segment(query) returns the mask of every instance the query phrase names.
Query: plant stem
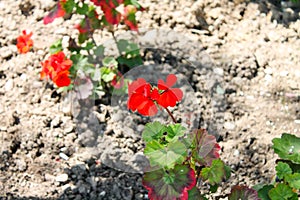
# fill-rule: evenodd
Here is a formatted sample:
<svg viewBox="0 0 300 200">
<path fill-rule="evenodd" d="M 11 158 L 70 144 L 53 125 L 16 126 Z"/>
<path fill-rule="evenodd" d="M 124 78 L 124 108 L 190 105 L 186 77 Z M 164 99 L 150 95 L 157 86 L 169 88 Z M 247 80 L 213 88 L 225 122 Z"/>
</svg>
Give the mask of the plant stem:
<svg viewBox="0 0 300 200">
<path fill-rule="evenodd" d="M 176 119 L 174 117 L 168 108 L 165 108 L 167 112 L 172 119 L 174 123 L 177 123 Z"/>
<path fill-rule="evenodd" d="M 111 31 L 113 38 L 117 47 L 119 53 L 119 57 L 122 56 L 122 53 L 119 48 L 118 45 L 117 39 L 114 33 L 114 31 Z M 124 69 L 123 65 L 120 65 L 121 70 L 120 68 L 121 73 L 124 73 Z"/>
</svg>

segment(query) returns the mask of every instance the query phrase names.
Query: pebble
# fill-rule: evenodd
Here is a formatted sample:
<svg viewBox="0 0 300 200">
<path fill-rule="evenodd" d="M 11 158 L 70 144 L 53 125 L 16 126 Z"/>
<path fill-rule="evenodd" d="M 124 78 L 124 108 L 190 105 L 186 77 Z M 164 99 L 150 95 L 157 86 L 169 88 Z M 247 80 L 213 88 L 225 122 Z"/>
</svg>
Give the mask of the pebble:
<svg viewBox="0 0 300 200">
<path fill-rule="evenodd" d="M 235 128 L 235 124 L 230 122 L 225 122 L 224 124 L 224 128 L 228 130 L 234 130 Z"/>
<path fill-rule="evenodd" d="M 57 182 L 66 182 L 68 179 L 68 174 L 61 174 L 57 176 L 56 175 L 55 180 Z"/>
<path fill-rule="evenodd" d="M 300 119 L 296 119 L 294 122 L 297 124 L 300 124 Z"/>
<path fill-rule="evenodd" d="M 67 160 L 70 158 L 65 154 L 61 152 L 60 154 L 59 152 L 59 155 L 62 159 Z"/>
<path fill-rule="evenodd" d="M 100 192 L 99 196 L 103 197 L 104 195 L 105 197 L 106 193 L 107 192 L 104 191 Z"/>
<path fill-rule="evenodd" d="M 8 79 L 8 80 L 5 84 L 4 89 L 5 87 L 5 91 L 7 91 L 7 92 L 12 90 L 14 86 L 14 84 L 13 79 Z"/>
</svg>

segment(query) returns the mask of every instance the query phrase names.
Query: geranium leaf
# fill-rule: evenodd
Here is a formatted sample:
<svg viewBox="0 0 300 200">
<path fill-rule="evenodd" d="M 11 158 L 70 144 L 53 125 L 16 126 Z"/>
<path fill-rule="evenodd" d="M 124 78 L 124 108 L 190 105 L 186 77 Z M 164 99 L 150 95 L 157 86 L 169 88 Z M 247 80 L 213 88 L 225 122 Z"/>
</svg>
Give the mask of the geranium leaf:
<svg viewBox="0 0 300 200">
<path fill-rule="evenodd" d="M 279 179 L 283 179 L 285 175 L 290 174 L 292 174 L 292 170 L 288 164 L 281 162 L 279 162 L 275 168 L 277 172 L 277 175 Z"/>
<path fill-rule="evenodd" d="M 284 177 L 284 179 L 291 187 L 299 190 L 300 188 L 300 173 L 296 173 L 292 174 L 286 174 Z"/>
<path fill-rule="evenodd" d="M 62 39 L 58 40 L 50 46 L 49 52 L 52 54 L 58 53 L 58 52 L 63 50 L 62 44 L 62 40 L 60 40 Z"/>
<path fill-rule="evenodd" d="M 225 179 L 226 175 L 225 166 L 222 160 L 218 159 L 214 160 L 213 160 L 211 165 L 210 167 L 206 167 L 201 170 L 201 174 L 200 174 L 203 179 L 208 181 L 211 185 L 213 185 L 217 184 L 221 182 L 224 177 Z"/>
<path fill-rule="evenodd" d="M 165 145 L 160 144 L 158 141 L 153 140 L 147 144 L 144 150 L 144 153 L 149 159 L 151 166 L 158 165 L 161 167 L 167 168 L 171 168 L 177 163 L 181 163 L 184 161 L 184 157 L 186 156 L 187 149 L 185 145 L 179 141 Z"/>
<path fill-rule="evenodd" d="M 219 158 L 219 154 L 218 152 L 220 149 L 219 145 L 217 144 L 215 136 L 211 135 L 209 135 L 205 129 L 201 129 L 194 131 L 192 135 L 191 133 L 192 138 L 193 151 L 192 149 L 192 155 L 196 162 L 201 165 L 209 166 L 213 160 Z"/>
<path fill-rule="evenodd" d="M 163 134 L 166 128 L 165 125 L 162 124 L 158 122 L 153 122 L 151 123 L 147 123 L 142 134 L 142 137 L 145 142 L 151 142 L 153 140 L 159 140 Z"/>
<path fill-rule="evenodd" d="M 73 12 L 73 10 L 76 5 L 74 1 L 75 0 L 67 0 L 63 5 L 64 10 L 68 13 L 69 13 L 69 14 Z"/>
<path fill-rule="evenodd" d="M 280 156 L 279 157 L 283 159 L 292 161 L 293 163 L 300 164 L 300 138 L 290 134 L 285 133 L 283 134 L 282 134 L 281 138 L 275 138 L 272 140 L 273 144 L 273 148 L 275 152 L 276 153 Z"/>
<path fill-rule="evenodd" d="M 208 200 L 208 199 L 201 195 L 201 194 L 197 187 L 196 186 L 194 187 L 190 190 L 188 192 L 188 200 Z"/>
<path fill-rule="evenodd" d="M 162 169 L 157 170 L 144 173 L 143 182 L 144 187 L 148 190 L 149 199 L 154 200 L 172 200 L 177 199 L 184 200 L 188 199 L 188 191 L 195 186 L 196 182 L 194 170 L 185 165 L 176 165 L 174 168 L 166 171 Z"/>
<path fill-rule="evenodd" d="M 117 47 L 119 51 L 123 55 L 128 55 L 126 56 L 130 55 L 132 57 L 136 57 L 134 56 L 140 55 L 139 49 L 140 50 L 137 44 L 135 43 L 130 42 L 124 39 L 119 39 L 121 40 L 117 41 Z"/>
<path fill-rule="evenodd" d="M 112 69 L 116 69 L 118 66 L 118 62 L 112 57 L 106 57 L 102 60 L 102 64 L 106 67 Z"/>
<path fill-rule="evenodd" d="M 101 77 L 103 81 L 109 83 L 107 82 L 111 82 L 114 78 L 115 74 L 110 68 L 106 67 L 101 67 L 100 70 Z"/>
<path fill-rule="evenodd" d="M 258 192 L 253 189 L 249 188 L 246 186 L 234 186 L 233 188 L 232 186 L 231 192 L 228 197 L 229 200 L 260 200 L 258 196 Z"/>
<path fill-rule="evenodd" d="M 85 15 L 88 14 L 89 8 L 89 6 L 87 4 L 83 3 L 82 6 L 80 6 L 77 4 L 76 8 L 76 12 L 81 15 Z"/>
<path fill-rule="evenodd" d="M 281 200 L 285 199 L 290 200 L 291 197 L 292 199 L 295 194 L 289 186 L 282 183 L 278 183 L 276 187 L 270 190 L 268 194 L 269 194 L 269 197 L 273 200 Z"/>
<path fill-rule="evenodd" d="M 166 138 L 167 143 L 168 142 L 170 142 L 178 140 L 179 137 L 184 136 L 184 134 L 186 130 L 187 129 L 179 124 L 172 124 L 170 125 L 166 128 L 167 133 Z"/>
<path fill-rule="evenodd" d="M 101 45 L 97 46 L 94 50 L 94 55 L 96 55 L 98 57 L 103 57 L 104 55 L 104 49 L 105 49 L 103 45 Z"/>
<path fill-rule="evenodd" d="M 274 188 L 274 186 L 272 185 L 266 185 L 264 186 L 258 190 L 258 197 L 262 200 L 271 200 L 268 194 L 270 190 Z"/>
</svg>

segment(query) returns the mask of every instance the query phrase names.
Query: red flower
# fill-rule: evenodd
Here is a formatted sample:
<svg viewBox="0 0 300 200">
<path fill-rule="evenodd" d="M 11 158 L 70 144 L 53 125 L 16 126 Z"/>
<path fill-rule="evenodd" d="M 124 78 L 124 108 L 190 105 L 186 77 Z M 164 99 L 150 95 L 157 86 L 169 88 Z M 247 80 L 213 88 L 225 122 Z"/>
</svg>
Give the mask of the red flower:
<svg viewBox="0 0 300 200">
<path fill-rule="evenodd" d="M 67 59 L 65 55 L 62 51 L 59 52 L 50 56 L 49 59 L 42 63 L 42 70 L 40 73 L 40 78 L 43 79 L 47 77 L 50 77 L 57 86 L 60 87 L 66 86 L 70 85 L 71 81 L 68 76 L 69 75 L 69 71 L 68 71 L 72 65 L 73 64 L 71 60 Z"/>
<path fill-rule="evenodd" d="M 28 33 L 24 30 L 23 30 L 21 35 L 17 38 L 17 45 L 16 45 L 19 52 L 20 53 L 26 53 L 32 48 L 33 44 L 33 39 L 32 41 L 31 37 L 33 33 L 31 32 Z"/>
<path fill-rule="evenodd" d="M 124 84 L 124 80 L 121 73 L 119 71 L 118 74 L 116 74 L 111 82 L 111 84 L 114 88 L 118 89 L 122 88 Z"/>
<path fill-rule="evenodd" d="M 162 90 L 162 92 L 158 100 L 157 101 L 158 104 L 165 108 L 169 107 L 167 106 L 173 107 L 175 106 L 177 102 L 181 100 L 183 96 L 183 92 L 178 88 L 171 88 L 176 82 L 177 81 L 177 77 L 173 74 L 171 74 L 167 76 L 167 79 L 165 83 L 162 79 L 158 80 L 158 89 L 161 90 Z"/>
<path fill-rule="evenodd" d="M 101 8 L 104 13 L 105 18 L 107 22 L 113 25 L 119 24 L 119 23 L 121 19 L 121 13 L 119 13 L 116 9 L 118 6 L 124 2 L 124 0 L 90 0 L 97 6 L 101 6 Z"/>
<path fill-rule="evenodd" d="M 59 87 L 69 86 L 71 82 L 70 78 L 68 77 L 69 73 L 69 71 L 62 71 L 60 72 L 53 78 L 53 82 Z"/>
<path fill-rule="evenodd" d="M 143 78 L 140 78 L 128 85 L 128 91 L 129 99 L 127 105 L 129 110 L 136 111 L 136 109 L 139 113 L 145 116 L 154 116 L 157 112 L 158 111 L 156 106 L 153 100 L 158 93 L 158 91 L 156 90 L 152 90 L 150 84 L 146 82 Z"/>
<path fill-rule="evenodd" d="M 55 18 L 63 17 L 66 13 L 66 11 L 65 11 L 63 6 L 66 2 L 68 0 L 60 0 L 52 11 L 50 11 L 48 15 L 43 18 L 43 22 L 45 25 L 53 22 Z"/>
<path fill-rule="evenodd" d="M 124 9 L 124 13 L 123 18 L 124 16 L 124 22 L 130 29 L 130 30 L 134 31 L 138 31 L 138 28 L 137 23 L 135 18 L 135 14 L 137 10 L 133 5 L 127 5 Z"/>
<path fill-rule="evenodd" d="M 174 107 L 177 102 L 181 100 L 183 96 L 183 92 L 178 88 L 171 88 L 175 83 L 177 79 L 174 74 L 167 75 L 167 80 L 165 83 L 162 79 L 158 80 L 158 87 L 153 87 L 147 82 L 143 78 L 139 78 L 135 81 L 128 85 L 128 92 L 129 98 L 127 103 L 128 109 L 133 111 L 137 111 L 141 114 L 147 116 L 152 116 L 156 114 L 158 110 L 156 105 L 160 105 L 164 108 L 170 107 Z"/>
</svg>

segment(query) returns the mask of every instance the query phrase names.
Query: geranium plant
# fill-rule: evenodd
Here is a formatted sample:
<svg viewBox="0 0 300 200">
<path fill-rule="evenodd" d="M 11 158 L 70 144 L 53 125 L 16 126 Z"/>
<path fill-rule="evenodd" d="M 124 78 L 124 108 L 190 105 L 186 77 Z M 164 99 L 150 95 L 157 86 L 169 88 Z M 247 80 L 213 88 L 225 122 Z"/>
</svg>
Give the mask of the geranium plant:
<svg viewBox="0 0 300 200">
<path fill-rule="evenodd" d="M 81 97 L 87 98 L 91 96 L 99 98 L 111 91 L 113 88 L 121 91 L 125 91 L 126 85 L 121 77 L 125 71 L 135 66 L 143 63 L 139 53 L 139 49 L 137 45 L 126 40 L 117 40 L 114 33 L 117 29 L 118 25 L 123 24 L 127 26 L 129 30 L 138 31 L 137 22 L 135 16 L 136 12 L 143 9 L 136 0 L 92 0 L 88 1 L 78 0 L 59 0 L 54 8 L 44 17 L 43 21 L 45 25 L 53 22 L 56 18 L 63 17 L 69 17 L 75 14 L 80 15 L 82 19 L 80 23 L 74 24 L 74 28 L 78 30 L 78 38 L 70 38 L 67 47 L 63 49 L 62 39 L 55 42 L 49 49 L 50 55 L 42 64 L 42 70 L 40 74 L 41 79 L 51 79 L 59 89 L 59 91 L 74 90 L 79 92 Z M 119 53 L 118 57 L 112 57 L 104 56 L 105 49 L 103 45 L 97 44 L 94 38 L 94 34 L 97 29 L 101 30 L 106 29 L 111 32 L 114 39 L 117 45 Z"/>
<path fill-rule="evenodd" d="M 159 79 L 157 85 L 153 85 L 142 78 L 132 81 L 128 86 L 128 99 L 127 106 L 129 110 L 136 112 L 144 116 L 155 116 L 159 109 L 166 111 L 172 119 L 173 124 L 165 124 L 157 121 L 146 124 L 142 137 L 146 144 L 144 154 L 148 157 L 150 165 L 145 171 L 143 179 L 143 185 L 148 191 L 148 195 L 150 199 L 157 200 L 164 199 L 168 200 L 179 199 L 205 199 L 205 197 L 201 194 L 197 188 L 197 183 L 206 181 L 211 187 L 211 191 L 215 192 L 220 182 L 230 177 L 230 170 L 220 158 L 219 153 L 220 148 L 214 136 L 207 133 L 205 129 L 200 129 L 188 132 L 186 128 L 176 121 L 169 108 L 175 107 L 177 103 L 181 101 L 184 96 L 183 91 L 179 88 L 173 88 L 177 80 L 176 75 L 170 74 L 166 77 L 166 81 Z"/>
</svg>

